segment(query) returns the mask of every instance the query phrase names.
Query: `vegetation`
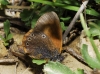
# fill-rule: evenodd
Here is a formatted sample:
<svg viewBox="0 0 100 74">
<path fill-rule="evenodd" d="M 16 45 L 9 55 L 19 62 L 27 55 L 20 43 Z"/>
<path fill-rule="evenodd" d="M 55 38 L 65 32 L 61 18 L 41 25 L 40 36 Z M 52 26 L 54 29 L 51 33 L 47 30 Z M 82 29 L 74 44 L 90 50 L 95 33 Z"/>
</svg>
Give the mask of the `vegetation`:
<svg viewBox="0 0 100 74">
<path fill-rule="evenodd" d="M 7 46 L 9 45 L 9 40 L 11 40 L 13 36 L 12 35 L 10 32 L 10 23 L 7 19 L 4 23 L 4 28 L 5 36 L 4 37 L 0 35 L 0 37 L 3 41 L 4 45 Z"/>
<path fill-rule="evenodd" d="M 29 1 L 26 1 L 30 3 L 29 8 L 22 8 L 23 11 L 20 13 L 20 17 L 22 21 L 24 21 L 26 26 L 30 26 L 28 27 L 34 28 L 35 23 L 36 25 L 37 20 L 40 16 L 46 12 L 53 11 L 55 11 L 58 15 L 60 19 L 62 30 L 63 28 L 63 31 L 67 30 L 68 25 L 65 24 L 69 24 L 74 16 L 75 16 L 75 13 L 79 10 L 80 6 L 84 1 L 83 2 L 79 0 L 27 0 Z M 100 6 L 100 0 L 91 0 L 87 5 L 86 9 L 84 9 L 83 13 L 80 13 L 80 19 L 76 20 L 76 24 L 78 22 L 82 24 L 83 29 L 85 32 L 91 43 L 91 45 L 93 48 L 95 52 L 96 56 L 96 58 L 93 58 L 88 54 L 87 49 L 88 51 L 87 47 L 89 47 L 85 44 L 83 44 L 81 51 L 83 57 L 85 61 L 91 68 L 96 69 L 100 69 L 100 53 L 97 47 L 94 42 L 94 37 L 95 37 L 100 40 L 100 9 L 97 7 Z M 45 74 L 85 74 L 82 72 L 84 71 L 80 69 L 76 69 L 78 70 L 74 72 L 72 71 L 67 67 L 58 62 L 54 62 L 50 61 L 44 65 L 44 67 L 43 71 L 47 73 Z M 7 19 L 4 23 L 4 27 L 5 37 L 1 36 L 0 37 L 4 42 L 4 45 L 7 46 L 9 45 L 9 40 L 12 38 L 12 34 L 10 32 L 10 23 Z M 0 4 L 1 10 L 5 10 L 7 8 L 13 8 L 13 6 L 9 4 L 10 3 L 6 0 L 0 0 L 1 6 Z M 34 60 L 34 58 L 32 62 L 37 64 L 40 65 L 46 62 L 47 61 L 41 60 Z M 83 14 L 85 15 L 87 16 L 83 16 Z M 14 7 L 17 8 L 17 6 Z M 87 21 L 84 20 L 88 19 L 87 20 Z M 55 73 L 58 72 L 60 73 Z M 21 9 L 21 6 L 20 7 Z"/>
</svg>

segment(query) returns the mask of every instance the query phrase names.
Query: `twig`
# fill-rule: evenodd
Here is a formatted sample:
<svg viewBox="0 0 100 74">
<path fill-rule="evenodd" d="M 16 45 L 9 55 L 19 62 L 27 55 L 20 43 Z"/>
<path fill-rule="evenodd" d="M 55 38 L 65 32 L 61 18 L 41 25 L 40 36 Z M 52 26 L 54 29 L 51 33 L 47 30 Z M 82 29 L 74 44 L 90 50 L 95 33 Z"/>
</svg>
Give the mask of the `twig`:
<svg viewBox="0 0 100 74">
<path fill-rule="evenodd" d="M 10 64 L 18 62 L 17 60 L 13 59 L 0 59 L 0 64 Z"/>
<path fill-rule="evenodd" d="M 30 67 L 26 68 L 24 72 L 21 74 L 25 74 L 30 68 L 28 68 Z"/>
<path fill-rule="evenodd" d="M 15 9 L 31 9 L 31 7 L 29 6 L 12 6 L 8 5 L 5 7 Z"/>
<path fill-rule="evenodd" d="M 85 0 L 78 11 L 69 25 L 67 29 L 66 29 L 64 34 L 63 35 L 63 41 L 64 45 L 66 42 L 65 41 L 66 37 L 74 25 L 76 21 L 79 17 L 80 13 L 85 9 L 87 4 L 89 1 L 90 0 Z"/>
<path fill-rule="evenodd" d="M 17 74 L 17 70 L 18 62 L 16 62 L 15 70 L 15 74 Z"/>
<path fill-rule="evenodd" d="M 68 47 L 64 46 L 66 47 L 63 47 L 63 51 L 64 50 L 70 54 L 71 55 L 78 59 L 82 62 L 86 64 L 86 63 L 82 57 L 82 56 L 76 53 L 72 48 Z"/>
</svg>

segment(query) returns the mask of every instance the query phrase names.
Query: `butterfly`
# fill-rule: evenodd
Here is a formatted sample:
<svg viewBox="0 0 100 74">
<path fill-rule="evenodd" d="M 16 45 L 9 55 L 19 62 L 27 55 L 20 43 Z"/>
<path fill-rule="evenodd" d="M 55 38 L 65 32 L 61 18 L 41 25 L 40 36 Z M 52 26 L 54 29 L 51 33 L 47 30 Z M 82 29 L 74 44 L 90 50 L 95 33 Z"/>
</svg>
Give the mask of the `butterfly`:
<svg viewBox="0 0 100 74">
<path fill-rule="evenodd" d="M 25 53 L 26 54 L 32 58 L 37 59 L 41 59 L 56 60 L 61 60 L 62 58 L 61 54 L 62 48 L 62 32 L 60 24 L 60 21 L 56 13 L 52 11 L 50 12 L 48 12 L 42 15 L 38 20 L 34 28 L 28 31 L 24 36 L 22 42 L 22 46 Z"/>
</svg>

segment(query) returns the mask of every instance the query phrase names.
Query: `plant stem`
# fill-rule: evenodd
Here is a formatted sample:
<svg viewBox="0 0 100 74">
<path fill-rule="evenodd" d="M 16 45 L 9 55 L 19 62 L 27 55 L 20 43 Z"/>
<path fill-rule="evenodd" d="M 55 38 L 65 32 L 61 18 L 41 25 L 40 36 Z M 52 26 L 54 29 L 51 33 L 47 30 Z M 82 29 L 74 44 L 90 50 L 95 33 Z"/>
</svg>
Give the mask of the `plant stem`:
<svg viewBox="0 0 100 74">
<path fill-rule="evenodd" d="M 88 37 L 93 48 L 96 54 L 96 56 L 100 62 L 100 54 L 97 47 L 94 42 L 93 39 L 93 38 L 90 33 L 86 25 L 87 25 L 85 21 L 82 13 L 80 15 L 81 22 L 85 32 Z"/>
</svg>

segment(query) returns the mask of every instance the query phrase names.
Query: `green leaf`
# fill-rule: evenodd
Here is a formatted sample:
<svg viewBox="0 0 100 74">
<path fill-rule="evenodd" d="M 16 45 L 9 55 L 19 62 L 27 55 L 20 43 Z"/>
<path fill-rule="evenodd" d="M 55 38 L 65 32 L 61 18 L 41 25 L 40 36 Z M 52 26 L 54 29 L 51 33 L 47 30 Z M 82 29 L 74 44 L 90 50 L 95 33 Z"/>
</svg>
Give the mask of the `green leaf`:
<svg viewBox="0 0 100 74">
<path fill-rule="evenodd" d="M 62 30 L 66 30 L 67 28 L 64 23 L 65 22 L 60 22 Z"/>
<path fill-rule="evenodd" d="M 100 4 L 100 0 L 93 0 L 97 3 Z"/>
<path fill-rule="evenodd" d="M 86 14 L 92 15 L 93 16 L 100 17 L 100 13 L 99 13 L 93 9 L 91 8 L 87 9 L 86 10 Z"/>
<path fill-rule="evenodd" d="M 73 5 L 77 6 L 75 5 L 79 5 L 79 1 L 77 0 L 62 0 L 64 3 Z"/>
<path fill-rule="evenodd" d="M 94 22 L 89 22 L 89 25 L 90 29 L 89 30 L 92 36 L 100 36 L 100 22 L 92 23 Z"/>
<path fill-rule="evenodd" d="M 96 28 L 90 28 L 89 30 L 92 36 L 96 36 L 100 35 L 100 30 L 99 30 Z"/>
<path fill-rule="evenodd" d="M 31 21 L 29 21 L 25 22 L 26 27 L 27 26 L 30 26 L 31 25 Z"/>
<path fill-rule="evenodd" d="M 89 23 L 89 27 L 92 28 L 98 28 L 96 29 L 100 30 L 100 22 L 94 22 L 96 23 L 90 22 Z"/>
<path fill-rule="evenodd" d="M 25 10 L 27 9 L 23 10 L 23 12 L 21 12 L 20 16 L 22 21 L 28 21 L 32 18 L 33 10 Z"/>
<path fill-rule="evenodd" d="M 5 42 L 4 43 L 3 42 L 4 46 L 8 46 L 10 44 Z"/>
<path fill-rule="evenodd" d="M 6 39 L 7 42 L 9 40 L 12 39 L 13 36 L 10 32 L 10 35 L 9 33 Z"/>
<path fill-rule="evenodd" d="M 65 18 L 61 17 L 60 19 L 65 22 L 69 21 L 71 18 L 72 17 L 67 17 Z"/>
<path fill-rule="evenodd" d="M 58 62 L 54 62 L 50 61 L 48 63 L 44 65 L 44 70 L 43 71 L 47 74 L 76 74 L 72 71 L 66 66 Z"/>
<path fill-rule="evenodd" d="M 78 11 L 80 7 L 79 6 L 75 6 L 69 5 L 59 2 L 53 2 L 45 0 L 29 0 L 27 1 L 34 2 L 41 3 L 53 6 L 60 7 L 65 9 L 74 11 Z M 86 14 L 92 15 L 93 16 L 100 17 L 100 14 L 98 12 L 91 8 L 87 9 L 86 10 Z"/>
<path fill-rule="evenodd" d="M 100 20 L 99 19 L 95 19 L 97 20 L 94 20 L 94 23 L 98 25 L 100 28 Z"/>
<path fill-rule="evenodd" d="M 10 32 L 10 23 L 7 19 L 4 23 L 4 30 L 6 37 L 4 38 L 3 39 L 1 35 L 1 37 L 4 42 L 4 45 L 7 46 L 9 45 L 8 41 L 12 38 L 12 34 Z"/>
<path fill-rule="evenodd" d="M 96 57 L 94 58 L 90 57 L 89 53 L 88 55 L 87 45 L 85 44 L 83 44 L 81 51 L 82 55 L 84 59 L 90 67 L 94 68 L 95 70 L 95 68 L 100 69 L 100 63 Z"/>
<path fill-rule="evenodd" d="M 0 0 L 0 3 L 3 5 L 7 5 L 8 3 L 8 1 L 6 0 Z"/>
<path fill-rule="evenodd" d="M 10 32 L 10 23 L 7 19 L 4 23 L 4 31 L 6 35 L 6 38 Z"/>
<path fill-rule="evenodd" d="M 38 19 L 37 17 L 37 19 L 33 19 L 31 22 L 32 26 L 31 24 L 31 28 L 35 28 L 34 27 Z"/>
<path fill-rule="evenodd" d="M 34 18 L 33 16 L 31 23 L 31 28 L 35 28 L 34 27 L 36 23 L 39 18 L 39 16 L 34 14 Z"/>
<path fill-rule="evenodd" d="M 49 5 L 46 5 L 42 7 L 40 11 L 40 15 L 41 15 L 47 12 L 47 10 L 49 12 L 50 11 L 54 11 L 55 10 L 54 7 L 53 7 Z M 49 9 L 50 10 L 48 10 L 48 9 Z"/>
<path fill-rule="evenodd" d="M 0 37 L 4 42 L 5 40 L 5 38 L 4 37 L 0 35 Z"/>
<path fill-rule="evenodd" d="M 34 3 L 32 1 L 30 7 L 34 9 L 37 8 L 37 5 L 38 7 L 40 3 Z"/>
<path fill-rule="evenodd" d="M 53 6 L 57 6 L 60 7 L 71 10 L 77 11 L 79 8 L 80 7 L 68 5 L 58 2 L 54 2 L 42 0 L 27 0 L 31 2 L 32 2 L 32 1 L 45 4 Z"/>
<path fill-rule="evenodd" d="M 74 72 L 77 74 L 84 74 L 84 70 L 80 69 L 78 69 Z"/>
<path fill-rule="evenodd" d="M 32 62 L 38 65 L 40 65 L 46 63 L 46 60 L 41 60 L 33 59 Z"/>
</svg>

